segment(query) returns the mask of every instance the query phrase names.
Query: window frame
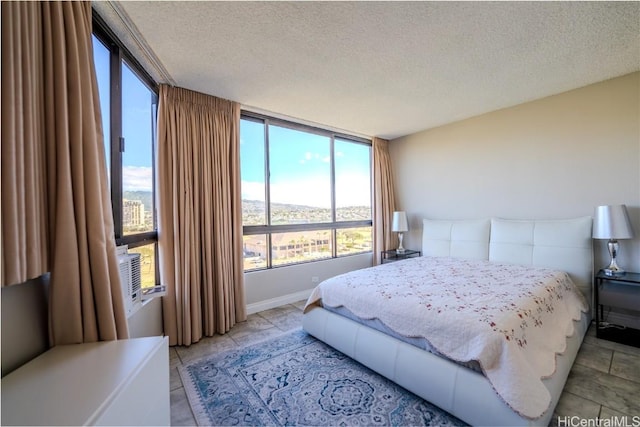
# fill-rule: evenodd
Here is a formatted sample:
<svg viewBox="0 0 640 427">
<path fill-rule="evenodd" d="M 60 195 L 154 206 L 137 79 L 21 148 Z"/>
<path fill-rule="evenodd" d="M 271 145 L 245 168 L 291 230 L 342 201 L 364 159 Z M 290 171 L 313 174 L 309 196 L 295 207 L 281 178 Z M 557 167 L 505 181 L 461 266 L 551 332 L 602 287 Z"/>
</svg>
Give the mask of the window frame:
<svg viewBox="0 0 640 427">
<path fill-rule="evenodd" d="M 372 141 L 364 138 L 298 123 L 249 111 L 242 110 L 240 120 L 246 120 L 264 124 L 264 138 L 265 204 L 266 225 L 243 225 L 243 236 L 258 235 L 265 235 L 268 249 L 266 255 L 266 267 L 243 269 L 246 273 L 290 266 L 369 253 L 373 250 L 338 255 L 337 240 L 337 230 L 364 227 L 373 227 L 373 185 L 372 172 L 373 162 Z M 325 222 L 298 224 L 287 224 L 271 225 L 270 170 L 269 145 L 269 125 L 273 125 L 293 130 L 310 133 L 330 138 L 330 148 L 331 222 Z M 369 147 L 369 171 L 371 219 L 344 221 L 337 220 L 336 194 L 335 139 L 351 143 L 364 145 Z M 313 231 L 324 231 L 330 229 L 331 237 L 331 257 L 322 258 L 279 265 L 273 265 L 272 246 L 272 234 L 290 232 Z"/>
<path fill-rule="evenodd" d="M 126 245 L 131 249 L 151 244 L 155 244 L 155 284 L 160 285 L 158 242 L 156 182 L 157 113 L 159 90 L 158 85 L 108 26 L 95 10 L 92 10 L 92 34 L 108 49 L 110 56 L 110 123 L 102 126 L 110 126 L 109 152 L 104 154 L 110 157 L 110 190 L 115 240 L 117 246 Z M 125 147 L 122 122 L 122 68 L 125 63 L 147 88 L 153 93 L 152 104 L 153 117 L 152 126 L 152 145 L 151 149 L 152 161 L 153 227 L 153 231 L 124 235 L 123 230 L 123 154 Z"/>
</svg>

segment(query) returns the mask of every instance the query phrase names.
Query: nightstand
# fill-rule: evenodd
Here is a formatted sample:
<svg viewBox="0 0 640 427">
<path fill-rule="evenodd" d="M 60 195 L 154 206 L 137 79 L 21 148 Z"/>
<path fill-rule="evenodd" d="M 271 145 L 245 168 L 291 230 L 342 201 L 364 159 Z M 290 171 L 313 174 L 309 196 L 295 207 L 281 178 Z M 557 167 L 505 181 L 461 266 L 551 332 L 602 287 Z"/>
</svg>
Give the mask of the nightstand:
<svg viewBox="0 0 640 427">
<path fill-rule="evenodd" d="M 421 251 L 406 249 L 403 253 L 398 253 L 395 249 L 393 250 L 381 251 L 381 264 L 407 259 L 408 258 L 417 257 L 421 255 Z"/>
<path fill-rule="evenodd" d="M 610 327 L 602 328 L 600 326 L 603 316 L 603 306 L 615 307 L 637 311 L 640 310 L 640 273 L 634 273 L 628 272 L 621 276 L 608 276 L 601 270 L 595 275 L 595 297 L 596 319 L 596 337 L 637 347 L 640 347 L 640 330 L 628 327 L 621 329 L 614 326 Z"/>
</svg>

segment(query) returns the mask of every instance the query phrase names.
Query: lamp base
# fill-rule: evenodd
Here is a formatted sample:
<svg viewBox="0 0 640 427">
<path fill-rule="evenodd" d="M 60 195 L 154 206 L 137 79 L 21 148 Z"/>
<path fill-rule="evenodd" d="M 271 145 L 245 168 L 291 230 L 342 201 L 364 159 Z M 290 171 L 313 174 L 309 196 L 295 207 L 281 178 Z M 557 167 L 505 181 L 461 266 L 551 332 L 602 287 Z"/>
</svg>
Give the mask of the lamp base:
<svg viewBox="0 0 640 427">
<path fill-rule="evenodd" d="M 624 270 L 618 266 L 616 258 L 617 257 L 618 247 L 619 246 L 617 240 L 610 239 L 608 243 L 608 249 L 611 257 L 611 261 L 608 267 L 603 269 L 604 274 L 608 276 L 621 276 L 625 274 L 625 270 Z"/>
<path fill-rule="evenodd" d="M 399 246 L 396 250 L 396 254 L 397 253 L 401 254 L 405 252 L 405 248 L 403 246 L 403 233 L 401 232 L 398 233 L 399 242 Z"/>
</svg>

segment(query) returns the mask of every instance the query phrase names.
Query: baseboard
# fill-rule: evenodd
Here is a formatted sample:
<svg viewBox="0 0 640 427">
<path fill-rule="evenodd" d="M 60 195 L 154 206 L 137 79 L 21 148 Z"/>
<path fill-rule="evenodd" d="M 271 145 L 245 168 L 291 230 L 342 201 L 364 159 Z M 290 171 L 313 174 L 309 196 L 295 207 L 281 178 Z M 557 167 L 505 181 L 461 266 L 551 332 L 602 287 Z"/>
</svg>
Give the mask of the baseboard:
<svg viewBox="0 0 640 427">
<path fill-rule="evenodd" d="M 307 299 L 310 295 L 313 289 L 307 289 L 309 290 L 300 291 L 295 293 L 289 294 L 266 300 L 260 301 L 255 303 L 247 304 L 246 309 L 248 315 L 273 308 Z"/>
</svg>

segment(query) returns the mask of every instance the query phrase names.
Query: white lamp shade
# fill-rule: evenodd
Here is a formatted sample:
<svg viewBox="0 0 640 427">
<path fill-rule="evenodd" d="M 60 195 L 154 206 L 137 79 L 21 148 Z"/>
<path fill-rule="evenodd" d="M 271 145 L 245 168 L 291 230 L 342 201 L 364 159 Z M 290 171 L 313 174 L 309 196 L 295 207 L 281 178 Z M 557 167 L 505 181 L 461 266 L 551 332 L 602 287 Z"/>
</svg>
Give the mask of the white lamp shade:
<svg viewBox="0 0 640 427">
<path fill-rule="evenodd" d="M 631 224 L 625 205 L 608 205 L 596 207 L 592 238 L 597 239 L 629 239 L 634 237 L 634 233 Z"/>
<path fill-rule="evenodd" d="M 393 213 L 392 230 L 394 232 L 403 232 L 408 231 L 408 223 L 406 213 L 403 211 L 396 211 Z"/>
</svg>

